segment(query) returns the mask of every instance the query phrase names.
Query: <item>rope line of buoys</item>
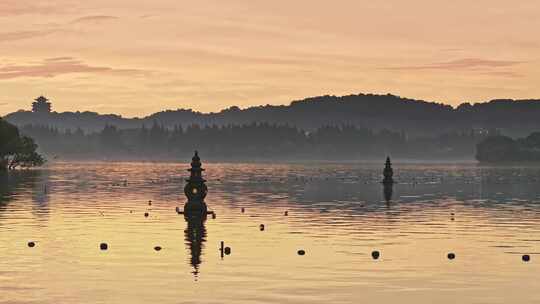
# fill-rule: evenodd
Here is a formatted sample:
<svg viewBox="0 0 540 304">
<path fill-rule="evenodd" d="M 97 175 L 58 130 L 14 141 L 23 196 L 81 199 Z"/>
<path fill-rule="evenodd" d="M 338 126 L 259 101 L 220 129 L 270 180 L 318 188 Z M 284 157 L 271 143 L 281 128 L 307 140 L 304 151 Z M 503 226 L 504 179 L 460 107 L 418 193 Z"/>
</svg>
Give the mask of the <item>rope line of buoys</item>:
<svg viewBox="0 0 540 304">
<path fill-rule="evenodd" d="M 230 247 L 226 247 L 224 241 L 221 241 L 219 250 L 222 258 L 226 255 L 230 255 L 232 251 Z M 381 256 L 381 252 L 377 250 L 371 251 L 371 256 L 373 260 L 378 260 Z M 109 249 L 109 245 L 104 242 L 99 244 L 100 250 L 105 251 Z M 529 254 L 525 254 L 521 256 L 523 262 L 528 262 L 532 259 Z M 456 254 L 452 252 L 447 254 L 447 260 L 452 260 L 456 259 Z M 297 255 L 303 256 L 307 253 L 304 249 L 300 249 L 297 251 Z M 36 241 L 28 241 L 27 246 L 31 248 L 36 246 Z M 157 245 L 152 248 L 156 251 L 161 251 L 163 248 Z M 265 226 L 262 223 L 261 226 Z"/>
</svg>

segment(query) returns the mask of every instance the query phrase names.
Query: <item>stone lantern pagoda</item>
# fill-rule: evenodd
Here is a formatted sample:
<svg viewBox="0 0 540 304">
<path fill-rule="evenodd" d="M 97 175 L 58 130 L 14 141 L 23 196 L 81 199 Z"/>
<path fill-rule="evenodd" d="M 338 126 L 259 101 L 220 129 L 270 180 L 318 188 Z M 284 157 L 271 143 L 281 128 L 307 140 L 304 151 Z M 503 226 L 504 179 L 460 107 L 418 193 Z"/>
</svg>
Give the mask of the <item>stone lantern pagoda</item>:
<svg viewBox="0 0 540 304">
<path fill-rule="evenodd" d="M 392 164 L 390 158 L 391 157 L 387 157 L 384 170 L 383 169 L 383 174 L 384 178 L 382 182 L 385 185 L 392 185 L 395 183 L 393 179 L 393 173 Z"/>
<path fill-rule="evenodd" d="M 202 165 L 197 151 L 195 151 L 195 154 L 192 159 L 191 166 L 188 170 L 190 173 L 190 177 L 186 181 L 187 183 L 184 188 L 184 192 L 188 200 L 184 207 L 184 215 L 188 217 L 205 217 L 207 214 L 207 206 L 204 200 L 207 194 L 207 187 L 205 184 L 206 180 L 202 178 L 202 173 L 205 169 L 201 167 Z"/>
</svg>

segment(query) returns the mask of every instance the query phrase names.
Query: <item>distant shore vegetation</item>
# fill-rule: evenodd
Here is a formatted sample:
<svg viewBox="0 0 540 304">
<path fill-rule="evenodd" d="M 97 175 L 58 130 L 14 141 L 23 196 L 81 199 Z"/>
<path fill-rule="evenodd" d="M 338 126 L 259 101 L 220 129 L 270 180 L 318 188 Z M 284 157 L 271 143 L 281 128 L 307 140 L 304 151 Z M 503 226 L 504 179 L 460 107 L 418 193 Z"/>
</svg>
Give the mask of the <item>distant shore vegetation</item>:
<svg viewBox="0 0 540 304">
<path fill-rule="evenodd" d="M 525 162 L 540 162 L 540 132 L 535 132 L 524 138 L 514 139 L 510 137 L 501 135 L 488 137 L 481 141 L 477 146 L 476 159 L 481 162 L 490 163 L 502 163 Z"/>
<path fill-rule="evenodd" d="M 100 132 L 86 132 L 79 128 L 75 130 L 61 130 L 49 126 L 27 125 L 20 128 L 23 133 L 34 138 L 46 154 L 55 158 L 82 159 L 120 159 L 151 160 L 185 158 L 195 150 L 203 151 L 207 157 L 223 160 L 360 160 L 379 159 L 389 154 L 395 157 L 417 159 L 439 159 L 448 158 L 473 159 L 475 145 L 488 135 L 473 131 L 449 133 L 433 138 L 409 138 L 405 132 L 386 130 L 375 130 L 348 125 L 320 127 L 310 132 L 293 126 L 262 123 L 220 126 L 206 126 L 192 125 L 185 127 L 178 125 L 172 128 L 167 128 L 156 122 L 151 125 L 133 129 L 120 129 L 112 125 L 105 126 Z"/>
</svg>

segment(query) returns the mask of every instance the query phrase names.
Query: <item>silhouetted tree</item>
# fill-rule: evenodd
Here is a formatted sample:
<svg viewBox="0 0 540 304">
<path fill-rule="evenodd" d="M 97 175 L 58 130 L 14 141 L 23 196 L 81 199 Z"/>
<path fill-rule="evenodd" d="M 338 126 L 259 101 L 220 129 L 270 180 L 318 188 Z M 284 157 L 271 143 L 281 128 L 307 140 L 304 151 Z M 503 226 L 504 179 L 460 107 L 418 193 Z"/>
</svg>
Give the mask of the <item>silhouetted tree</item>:
<svg viewBox="0 0 540 304">
<path fill-rule="evenodd" d="M 476 159 L 480 161 L 487 162 L 491 162 L 510 161 L 514 160 L 519 152 L 518 146 L 517 146 L 515 141 L 511 138 L 506 136 L 493 136 L 487 138 L 481 142 L 477 146 L 477 150 Z"/>
<path fill-rule="evenodd" d="M 19 135 L 19 130 L 14 126 L 0 119 L 0 170 L 2 171 L 15 169 L 18 167 L 30 167 L 42 165 L 46 160 L 36 152 L 37 146 L 31 138 Z"/>
<path fill-rule="evenodd" d="M 125 148 L 121 135 L 120 131 L 118 130 L 116 126 L 106 125 L 99 135 L 99 138 L 101 146 L 101 150 L 106 153 L 112 153 L 120 151 Z"/>
</svg>

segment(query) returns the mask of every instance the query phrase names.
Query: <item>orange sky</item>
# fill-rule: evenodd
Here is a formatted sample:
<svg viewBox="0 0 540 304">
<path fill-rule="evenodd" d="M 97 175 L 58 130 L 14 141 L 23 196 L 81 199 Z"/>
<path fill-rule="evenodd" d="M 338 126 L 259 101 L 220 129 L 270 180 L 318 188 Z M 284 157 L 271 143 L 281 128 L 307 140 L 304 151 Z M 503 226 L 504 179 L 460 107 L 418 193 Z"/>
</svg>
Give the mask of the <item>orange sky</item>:
<svg viewBox="0 0 540 304">
<path fill-rule="evenodd" d="M 325 94 L 376 93 L 391 93 L 407 97 L 457 104 L 463 101 L 480 101 L 495 98 L 540 98 L 540 2 L 533 0 L 514 2 L 503 0 L 458 0 L 450 1 L 428 0 L 344 0 L 324 1 L 302 0 L 213 0 L 188 1 L 180 0 L 0 0 L 0 115 L 28 107 L 32 99 L 43 93 L 50 98 L 56 111 L 85 110 L 134 116 L 143 116 L 163 109 L 192 108 L 199 111 L 216 111 L 232 105 L 286 104 L 295 99 Z"/>
</svg>

